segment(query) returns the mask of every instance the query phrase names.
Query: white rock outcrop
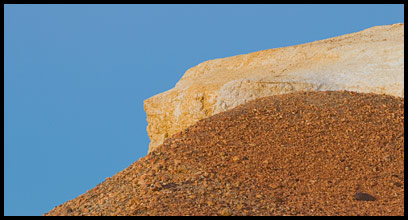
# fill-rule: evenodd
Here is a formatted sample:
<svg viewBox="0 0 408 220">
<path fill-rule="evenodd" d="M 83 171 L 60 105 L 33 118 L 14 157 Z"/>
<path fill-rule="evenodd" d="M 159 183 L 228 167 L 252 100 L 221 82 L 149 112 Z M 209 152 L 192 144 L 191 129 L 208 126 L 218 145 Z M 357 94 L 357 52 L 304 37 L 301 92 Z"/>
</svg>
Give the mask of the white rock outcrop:
<svg viewBox="0 0 408 220">
<path fill-rule="evenodd" d="M 145 100 L 144 105 L 147 116 L 148 125 L 147 129 L 151 142 L 149 146 L 149 152 L 162 143 L 168 137 L 186 128 L 201 119 L 226 110 L 233 108 L 250 100 L 271 95 L 288 93 L 298 91 L 307 91 L 346 90 L 360 92 L 369 92 L 404 97 L 404 24 L 389 25 L 373 27 L 359 32 L 332 38 L 294 46 L 265 50 L 248 54 L 206 61 L 188 70 L 174 88 Z"/>
</svg>

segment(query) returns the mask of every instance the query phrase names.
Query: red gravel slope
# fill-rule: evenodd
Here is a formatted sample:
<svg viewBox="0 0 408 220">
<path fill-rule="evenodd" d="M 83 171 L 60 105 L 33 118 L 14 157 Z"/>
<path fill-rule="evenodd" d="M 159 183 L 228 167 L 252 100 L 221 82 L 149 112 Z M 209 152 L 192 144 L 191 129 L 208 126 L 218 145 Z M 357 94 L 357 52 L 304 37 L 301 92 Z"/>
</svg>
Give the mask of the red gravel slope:
<svg viewBox="0 0 408 220">
<path fill-rule="evenodd" d="M 56 207 L 44 215 L 404 215 L 404 99 L 381 95 L 346 92 L 302 92 L 258 99 L 236 108 L 204 119 L 180 133 L 166 140 L 162 146 L 117 174 L 80 196 Z"/>
</svg>

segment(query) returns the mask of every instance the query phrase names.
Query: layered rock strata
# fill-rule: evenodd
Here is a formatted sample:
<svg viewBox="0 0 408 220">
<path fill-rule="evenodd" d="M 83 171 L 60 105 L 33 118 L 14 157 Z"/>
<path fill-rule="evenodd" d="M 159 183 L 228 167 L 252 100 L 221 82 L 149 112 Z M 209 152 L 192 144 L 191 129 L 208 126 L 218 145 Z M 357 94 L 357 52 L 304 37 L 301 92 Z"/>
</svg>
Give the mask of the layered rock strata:
<svg viewBox="0 0 408 220">
<path fill-rule="evenodd" d="M 370 93 L 385 94 L 400 97 L 404 97 L 404 24 L 389 25 L 373 27 L 359 32 L 332 38 L 294 46 L 265 50 L 248 54 L 206 61 L 188 70 L 174 88 L 145 100 L 144 105 L 147 116 L 148 125 L 147 129 L 151 142 L 149 146 L 149 152 L 162 144 L 165 139 L 195 123 L 199 120 L 233 108 L 250 100 L 262 97 L 299 91 L 312 91 L 345 90 Z"/>
</svg>

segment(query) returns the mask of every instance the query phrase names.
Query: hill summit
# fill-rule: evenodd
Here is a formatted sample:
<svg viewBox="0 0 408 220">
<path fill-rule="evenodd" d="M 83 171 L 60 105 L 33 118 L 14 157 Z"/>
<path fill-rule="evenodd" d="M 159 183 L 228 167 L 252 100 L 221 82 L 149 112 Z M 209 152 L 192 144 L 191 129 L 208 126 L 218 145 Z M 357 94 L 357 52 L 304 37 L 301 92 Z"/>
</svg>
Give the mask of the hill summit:
<svg viewBox="0 0 408 220">
<path fill-rule="evenodd" d="M 259 98 L 201 120 L 167 139 L 153 151 L 130 166 L 78 197 L 56 207 L 44 215 L 404 215 L 404 98 L 370 93 L 360 93 L 345 91 L 321 91 L 319 92 L 298 92 Z"/>
</svg>

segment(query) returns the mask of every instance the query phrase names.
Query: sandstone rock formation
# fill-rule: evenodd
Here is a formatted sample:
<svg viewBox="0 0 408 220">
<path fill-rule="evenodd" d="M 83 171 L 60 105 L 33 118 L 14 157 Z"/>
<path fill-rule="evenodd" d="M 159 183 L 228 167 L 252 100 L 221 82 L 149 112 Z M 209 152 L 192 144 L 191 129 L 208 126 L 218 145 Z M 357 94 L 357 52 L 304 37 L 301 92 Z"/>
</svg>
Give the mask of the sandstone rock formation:
<svg viewBox="0 0 408 220">
<path fill-rule="evenodd" d="M 148 125 L 147 129 L 151 142 L 149 148 L 149 152 L 161 144 L 167 138 L 193 124 L 199 120 L 235 107 L 250 100 L 262 97 L 299 91 L 312 91 L 345 90 L 360 92 L 384 94 L 404 97 L 404 24 L 389 25 L 373 27 L 359 32 L 295 46 L 265 50 L 243 55 L 206 61 L 188 70 L 174 88 L 145 100 L 144 105 L 147 116 Z"/>
</svg>

